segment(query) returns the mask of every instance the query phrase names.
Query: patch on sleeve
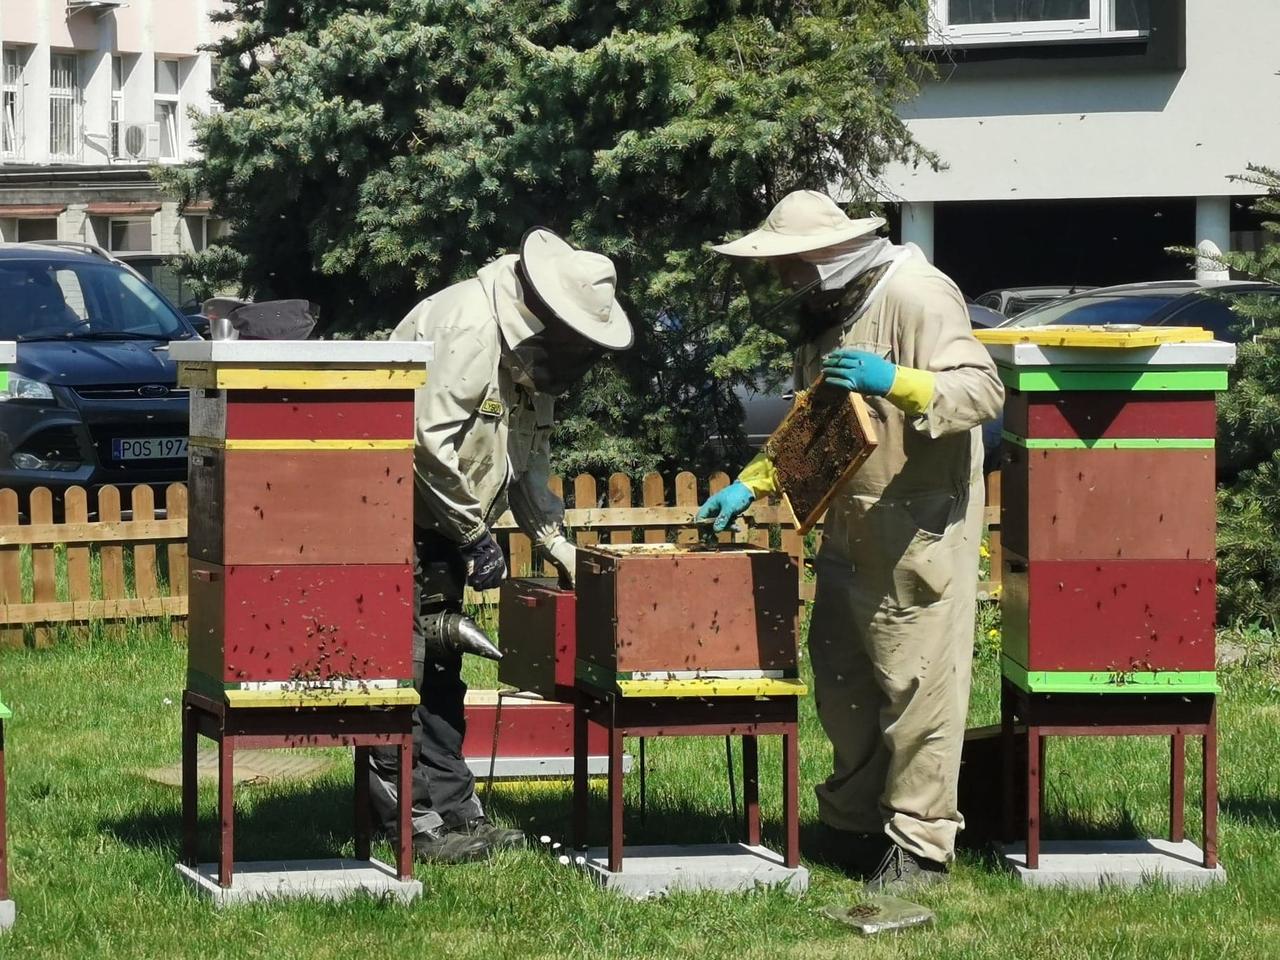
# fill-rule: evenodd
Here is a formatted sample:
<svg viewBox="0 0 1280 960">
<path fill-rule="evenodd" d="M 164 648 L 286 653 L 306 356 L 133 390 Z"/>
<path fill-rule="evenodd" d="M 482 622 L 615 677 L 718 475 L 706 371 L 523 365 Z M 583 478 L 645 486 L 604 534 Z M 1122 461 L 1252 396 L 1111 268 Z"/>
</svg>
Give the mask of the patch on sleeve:
<svg viewBox="0 0 1280 960">
<path fill-rule="evenodd" d="M 501 418 L 505 413 L 505 407 L 501 400 L 494 398 L 489 398 L 482 402 L 479 408 L 480 415 L 484 416 Z"/>
</svg>

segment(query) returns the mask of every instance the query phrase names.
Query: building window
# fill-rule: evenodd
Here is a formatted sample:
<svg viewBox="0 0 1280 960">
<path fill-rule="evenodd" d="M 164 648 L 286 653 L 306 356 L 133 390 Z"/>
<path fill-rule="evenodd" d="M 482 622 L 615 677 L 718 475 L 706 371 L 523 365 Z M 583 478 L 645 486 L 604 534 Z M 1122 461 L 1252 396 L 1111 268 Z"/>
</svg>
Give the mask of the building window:
<svg viewBox="0 0 1280 960">
<path fill-rule="evenodd" d="M 113 253 L 125 253 L 148 252 L 152 251 L 151 219 L 114 219 L 109 222 L 109 233 L 108 250 Z"/>
<path fill-rule="evenodd" d="M 184 217 L 192 250 L 196 252 L 201 252 L 206 249 L 209 239 L 209 218 L 201 215 L 188 215 Z"/>
<path fill-rule="evenodd" d="M 155 108 L 154 119 L 159 125 L 161 159 L 177 159 L 178 145 L 179 89 L 179 60 L 159 60 L 155 60 Z"/>
<path fill-rule="evenodd" d="M 2 75 L 0 75 L 2 94 L 2 112 L 0 137 L 3 155 L 8 158 L 19 158 L 23 155 L 24 127 L 24 116 L 23 112 L 24 94 L 23 69 L 24 62 L 23 51 L 16 47 L 6 46 L 3 50 Z"/>
<path fill-rule="evenodd" d="M 972 44 L 1011 42 L 1062 41 L 1088 39 L 1126 39 L 1147 36 L 1151 25 L 1151 0 L 931 0 L 934 40 L 945 43 Z"/>
<path fill-rule="evenodd" d="M 123 118 L 123 94 L 125 78 L 123 57 L 114 54 L 111 59 L 111 109 L 110 124 L 111 158 L 120 158 L 120 125 Z"/>
<path fill-rule="evenodd" d="M 54 218 L 31 218 L 16 220 L 16 242 L 27 242 L 58 239 L 58 220 Z"/>
<path fill-rule="evenodd" d="M 80 143 L 79 121 L 81 100 L 79 82 L 77 57 L 73 54 L 53 53 L 50 59 L 50 129 L 49 152 L 52 160 L 74 160 L 78 158 Z"/>
</svg>

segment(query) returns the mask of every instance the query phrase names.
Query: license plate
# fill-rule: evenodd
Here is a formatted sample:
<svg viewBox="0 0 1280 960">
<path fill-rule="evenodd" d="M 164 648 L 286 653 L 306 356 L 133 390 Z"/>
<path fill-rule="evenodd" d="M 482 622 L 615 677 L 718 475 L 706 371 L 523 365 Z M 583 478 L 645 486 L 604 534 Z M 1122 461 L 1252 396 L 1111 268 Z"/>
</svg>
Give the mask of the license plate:
<svg viewBox="0 0 1280 960">
<path fill-rule="evenodd" d="M 186 458 L 187 454 L 188 442 L 186 437 L 174 438 L 116 438 L 112 439 L 113 459 L 118 460 L 149 460 Z"/>
</svg>

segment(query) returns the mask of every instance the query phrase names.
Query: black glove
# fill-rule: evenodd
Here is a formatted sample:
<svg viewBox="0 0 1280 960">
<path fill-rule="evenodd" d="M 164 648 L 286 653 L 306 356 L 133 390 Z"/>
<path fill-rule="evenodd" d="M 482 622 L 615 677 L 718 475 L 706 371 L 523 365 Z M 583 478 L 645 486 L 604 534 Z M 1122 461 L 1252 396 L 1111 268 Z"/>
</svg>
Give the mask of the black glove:
<svg viewBox="0 0 1280 960">
<path fill-rule="evenodd" d="M 460 549 L 466 565 L 467 575 L 467 584 L 476 590 L 488 590 L 498 587 L 507 574 L 506 563 L 500 548 L 490 532 L 486 530 L 480 537 L 469 543 L 462 544 Z"/>
</svg>

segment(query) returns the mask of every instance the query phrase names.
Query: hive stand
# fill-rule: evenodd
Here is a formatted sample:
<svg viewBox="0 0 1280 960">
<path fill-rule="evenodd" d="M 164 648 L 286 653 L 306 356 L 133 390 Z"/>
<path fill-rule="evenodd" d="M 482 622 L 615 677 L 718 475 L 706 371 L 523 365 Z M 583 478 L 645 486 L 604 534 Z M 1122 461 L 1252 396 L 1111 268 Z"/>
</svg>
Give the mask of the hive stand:
<svg viewBox="0 0 1280 960">
<path fill-rule="evenodd" d="M 424 382 L 431 344 L 338 342 L 219 341 L 172 344 L 171 353 L 180 365 L 179 382 L 191 389 L 190 487 L 190 615 L 187 689 L 183 698 L 183 877 L 220 904 L 267 897 L 341 897 L 364 890 L 409 901 L 422 889 L 411 877 L 410 784 L 413 711 L 419 700 L 412 681 L 412 509 L 413 390 Z M 355 752 L 356 860 L 234 863 L 233 763 L 237 748 L 348 746 Z M 396 870 L 370 859 L 369 750 L 381 746 L 398 747 L 399 833 Z M 202 734 L 218 743 L 219 854 L 216 866 L 196 863 L 197 740 Z"/>
<path fill-rule="evenodd" d="M 607 737 L 609 830 L 606 847 L 584 853 L 586 867 L 605 887 L 641 898 L 674 889 L 742 890 L 765 884 L 800 892 L 807 888 L 808 874 L 799 861 L 798 780 L 798 699 L 807 689 L 797 675 L 796 651 L 797 575 L 788 555 L 752 547 L 682 548 L 668 545 L 580 547 L 576 579 L 578 587 L 573 843 L 580 848 L 586 844 L 588 805 L 588 737 L 594 723 Z M 742 736 L 745 844 L 625 847 L 623 822 L 624 738 L 677 736 Z M 782 858 L 760 845 L 758 737 L 782 736 L 785 849 Z"/>
<path fill-rule="evenodd" d="M 1235 349 L 1197 328 L 1046 328 L 981 331 L 1006 387 L 1002 516 L 1004 558 L 1002 684 L 1006 840 L 1023 833 L 1025 843 L 1006 847 L 1007 861 L 1027 884 L 1137 883 L 1157 872 L 1173 885 L 1197 886 L 1225 878 L 1217 860 L 1215 596 L 1215 392 L 1225 389 Z M 1053 736 L 1134 736 L 1167 735 L 1171 741 L 1170 840 L 1040 844 L 1046 738 Z M 1203 737 L 1204 848 L 1185 840 L 1183 825 L 1185 737 Z M 1026 724 L 1025 822 L 1020 832 L 1014 824 L 1015 724 Z"/>
<path fill-rule="evenodd" d="M 0 700 L 0 930 L 11 927 L 15 919 L 15 905 L 10 898 L 7 859 L 7 827 L 5 761 L 5 721 L 12 716 L 11 710 Z"/>
</svg>

